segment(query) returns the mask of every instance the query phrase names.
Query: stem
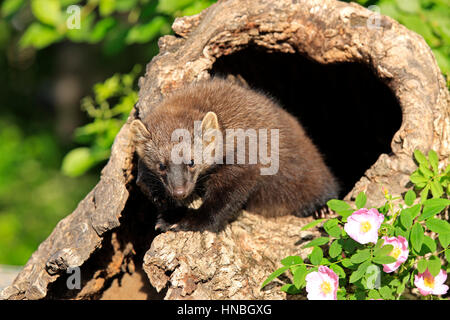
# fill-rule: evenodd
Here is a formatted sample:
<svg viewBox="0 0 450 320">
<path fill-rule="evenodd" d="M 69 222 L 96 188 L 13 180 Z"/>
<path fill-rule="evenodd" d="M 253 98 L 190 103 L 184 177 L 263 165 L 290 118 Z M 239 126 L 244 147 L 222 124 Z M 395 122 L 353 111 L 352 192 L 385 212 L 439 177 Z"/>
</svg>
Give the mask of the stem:
<svg viewBox="0 0 450 320">
<path fill-rule="evenodd" d="M 436 255 L 439 255 L 444 252 L 448 250 L 449 248 L 450 250 L 450 246 L 448 246 L 448 247 L 444 249 L 439 252 L 438 251 Z"/>
</svg>

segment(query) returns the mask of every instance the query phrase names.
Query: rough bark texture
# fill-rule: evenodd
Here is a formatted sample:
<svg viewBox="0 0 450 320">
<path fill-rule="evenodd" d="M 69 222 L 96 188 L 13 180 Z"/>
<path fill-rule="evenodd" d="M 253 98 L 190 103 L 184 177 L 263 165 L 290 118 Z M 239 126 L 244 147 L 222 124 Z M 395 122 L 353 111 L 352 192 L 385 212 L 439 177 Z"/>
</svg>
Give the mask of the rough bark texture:
<svg viewBox="0 0 450 320">
<path fill-rule="evenodd" d="M 350 62 L 366 65 L 394 94 L 402 113 L 401 127 L 392 137 L 390 154 L 382 153 L 374 164 L 370 166 L 344 199 L 351 201 L 360 190 L 366 191 L 371 206 L 379 204 L 383 197 L 378 187 L 382 184 L 394 194 L 401 194 L 407 188 L 409 174 L 416 168 L 411 156 L 415 147 L 427 152 L 431 147 L 438 152 L 443 166 L 448 160 L 450 149 L 450 117 L 449 94 L 433 55 L 423 38 L 388 17 L 378 16 L 358 5 L 329 0 L 229 0 L 219 2 L 195 16 L 180 18 L 172 25 L 176 36 L 166 36 L 159 39 L 160 53 L 148 64 L 145 76 L 140 79 L 139 102 L 115 140 L 110 160 L 103 170 L 100 181 L 73 213 L 61 221 L 33 255 L 11 286 L 2 291 L 2 297 L 7 299 L 80 298 L 251 299 L 285 299 L 276 283 L 260 290 L 261 283 L 279 264 L 280 259 L 288 255 L 296 254 L 304 256 L 307 252 L 301 248 L 302 238 L 316 236 L 312 233 L 298 231 L 309 219 L 287 217 L 271 220 L 246 212 L 221 233 L 168 232 L 156 236 L 153 231 L 154 210 L 135 185 L 136 167 L 128 124 L 137 114 L 144 115 L 152 109 L 165 94 L 185 83 L 210 77 L 216 61 L 221 57 L 232 55 L 250 46 L 256 46 L 267 53 L 282 53 L 307 57 L 321 64 Z M 67 268 L 81 266 L 82 286 L 81 290 L 66 290 Z M 268 83 L 283 79 L 262 79 Z M 144 278 L 141 263 L 151 285 Z M 379 21 L 379 27 L 368 27 Z"/>
</svg>

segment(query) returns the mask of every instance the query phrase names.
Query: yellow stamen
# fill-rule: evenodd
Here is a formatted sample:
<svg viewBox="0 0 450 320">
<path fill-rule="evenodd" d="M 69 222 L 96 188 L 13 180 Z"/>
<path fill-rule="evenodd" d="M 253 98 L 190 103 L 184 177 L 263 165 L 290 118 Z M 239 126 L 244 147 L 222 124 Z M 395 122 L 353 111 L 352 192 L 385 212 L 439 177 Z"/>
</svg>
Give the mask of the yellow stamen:
<svg viewBox="0 0 450 320">
<path fill-rule="evenodd" d="M 366 221 L 362 223 L 361 222 L 360 231 L 363 233 L 365 233 L 371 230 L 372 227 L 369 221 Z"/>
<path fill-rule="evenodd" d="M 329 282 L 325 281 L 323 281 L 320 287 L 323 294 L 326 295 L 330 293 L 331 293 L 332 290 L 331 285 Z"/>
<path fill-rule="evenodd" d="M 399 255 L 400 256 L 402 252 L 399 248 L 395 248 L 391 251 L 390 256 L 391 256 L 395 258 L 396 259 L 398 259 Z"/>
<path fill-rule="evenodd" d="M 424 278 L 424 282 L 425 286 L 426 286 L 433 289 L 435 285 L 435 281 L 434 277 L 430 274 L 431 275 L 425 275 Z"/>
</svg>

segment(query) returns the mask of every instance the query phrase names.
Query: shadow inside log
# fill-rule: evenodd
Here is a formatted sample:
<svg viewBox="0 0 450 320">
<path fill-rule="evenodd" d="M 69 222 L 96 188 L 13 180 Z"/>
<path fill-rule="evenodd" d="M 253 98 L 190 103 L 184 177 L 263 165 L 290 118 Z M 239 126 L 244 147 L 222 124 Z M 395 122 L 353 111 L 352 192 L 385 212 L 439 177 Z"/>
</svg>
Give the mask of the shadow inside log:
<svg viewBox="0 0 450 320">
<path fill-rule="evenodd" d="M 80 268 L 80 289 L 72 287 L 76 284 L 73 272 L 63 272 L 57 280 L 49 285 L 47 299 L 97 299 L 130 300 L 161 299 L 166 295 L 166 290 L 158 292 L 151 286 L 145 273 L 142 268 L 142 262 L 145 253 L 149 248 L 154 238 L 157 234 L 154 230 L 155 224 L 155 210 L 149 200 L 143 194 L 133 181 L 129 186 L 130 195 L 120 220 L 120 226 L 106 233 L 103 237 L 101 245 Z M 134 172 L 138 166 L 133 165 Z"/>
<path fill-rule="evenodd" d="M 359 63 L 321 64 L 311 60 L 302 55 L 276 52 L 270 53 L 258 47 L 250 47 L 226 56 L 221 57 L 215 62 L 210 74 L 225 77 L 229 75 L 240 76 L 253 88 L 269 94 L 281 103 L 284 108 L 297 117 L 307 132 L 324 156 L 326 162 L 341 184 L 341 197 L 345 196 L 354 186 L 368 168 L 373 165 L 382 153 L 391 154 L 390 144 L 394 134 L 400 127 L 402 120 L 401 108 L 396 98 L 388 86 L 380 81 L 368 66 Z"/>
</svg>

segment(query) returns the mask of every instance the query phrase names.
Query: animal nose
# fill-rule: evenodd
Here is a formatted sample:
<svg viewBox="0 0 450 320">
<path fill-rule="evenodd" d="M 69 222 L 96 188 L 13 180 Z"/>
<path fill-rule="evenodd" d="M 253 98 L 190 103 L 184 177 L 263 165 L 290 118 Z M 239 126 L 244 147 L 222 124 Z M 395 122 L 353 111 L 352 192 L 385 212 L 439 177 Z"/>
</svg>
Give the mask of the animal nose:
<svg viewBox="0 0 450 320">
<path fill-rule="evenodd" d="M 186 195 L 186 189 L 183 187 L 175 187 L 173 191 L 173 195 L 177 198 L 184 198 Z"/>
</svg>

